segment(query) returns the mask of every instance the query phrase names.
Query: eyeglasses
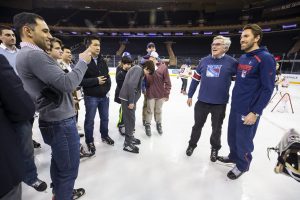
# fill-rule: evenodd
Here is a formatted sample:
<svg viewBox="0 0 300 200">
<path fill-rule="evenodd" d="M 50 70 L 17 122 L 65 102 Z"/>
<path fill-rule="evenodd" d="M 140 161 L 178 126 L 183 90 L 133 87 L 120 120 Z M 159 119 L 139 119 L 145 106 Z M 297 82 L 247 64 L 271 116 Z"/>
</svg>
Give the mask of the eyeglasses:
<svg viewBox="0 0 300 200">
<path fill-rule="evenodd" d="M 212 43 L 211 46 L 220 46 L 225 44 L 219 43 Z"/>
</svg>

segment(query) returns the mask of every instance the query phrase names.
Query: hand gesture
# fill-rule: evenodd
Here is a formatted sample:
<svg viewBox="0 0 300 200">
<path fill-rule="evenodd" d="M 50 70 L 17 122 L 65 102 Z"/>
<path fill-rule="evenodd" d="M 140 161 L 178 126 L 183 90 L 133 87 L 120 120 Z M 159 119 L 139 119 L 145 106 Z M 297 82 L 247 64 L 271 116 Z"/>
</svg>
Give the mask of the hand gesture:
<svg viewBox="0 0 300 200">
<path fill-rule="evenodd" d="M 89 49 L 90 48 L 87 49 L 83 52 L 79 54 L 79 58 L 83 60 L 87 63 L 90 63 L 91 59 L 91 53 Z"/>
<path fill-rule="evenodd" d="M 187 103 L 187 104 L 190 108 L 192 105 L 192 98 L 188 98 Z"/>
<path fill-rule="evenodd" d="M 105 83 L 107 78 L 104 76 L 100 76 L 96 78 L 98 78 L 98 82 L 100 86 L 101 85 Z"/>
<path fill-rule="evenodd" d="M 128 109 L 132 109 L 131 110 L 134 108 L 134 104 L 132 103 L 128 105 Z"/>
</svg>

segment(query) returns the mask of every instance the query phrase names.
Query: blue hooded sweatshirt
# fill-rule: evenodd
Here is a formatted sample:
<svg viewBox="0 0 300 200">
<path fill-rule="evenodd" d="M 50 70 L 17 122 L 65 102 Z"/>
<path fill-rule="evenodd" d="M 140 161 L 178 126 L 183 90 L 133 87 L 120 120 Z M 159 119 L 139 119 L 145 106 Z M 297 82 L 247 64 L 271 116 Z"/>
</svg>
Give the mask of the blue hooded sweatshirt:
<svg viewBox="0 0 300 200">
<path fill-rule="evenodd" d="M 275 81 L 276 67 L 276 63 L 274 58 L 268 51 L 265 47 L 260 47 L 260 48 L 250 52 L 242 55 L 239 60 L 239 63 L 237 72 L 235 85 L 233 89 L 232 96 L 231 109 L 237 113 L 246 114 L 253 112 L 261 115 L 264 109 L 267 105 L 270 99 L 273 92 Z"/>
</svg>

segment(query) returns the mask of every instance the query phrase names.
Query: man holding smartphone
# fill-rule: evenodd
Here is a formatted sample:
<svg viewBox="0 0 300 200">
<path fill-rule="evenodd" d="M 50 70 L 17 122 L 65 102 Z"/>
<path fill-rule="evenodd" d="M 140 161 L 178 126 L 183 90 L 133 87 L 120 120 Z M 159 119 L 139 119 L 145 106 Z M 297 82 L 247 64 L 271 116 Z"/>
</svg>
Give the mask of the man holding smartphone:
<svg viewBox="0 0 300 200">
<path fill-rule="evenodd" d="M 108 66 L 103 58 L 100 54 L 100 38 L 95 36 L 91 36 L 86 38 L 84 42 L 86 47 L 90 50 L 92 57 L 92 61 L 88 64 L 88 68 L 81 83 L 84 93 L 84 99 L 86 111 L 85 118 L 84 126 L 85 136 L 85 140 L 89 151 L 94 155 L 96 150 L 94 143 L 93 133 L 94 129 L 94 119 L 96 114 L 97 108 L 99 113 L 100 119 L 100 131 L 102 142 L 103 142 L 109 145 L 114 145 L 114 141 L 110 138 L 108 134 L 109 110 L 109 93 L 111 86 L 111 79 L 110 79 Z"/>
</svg>

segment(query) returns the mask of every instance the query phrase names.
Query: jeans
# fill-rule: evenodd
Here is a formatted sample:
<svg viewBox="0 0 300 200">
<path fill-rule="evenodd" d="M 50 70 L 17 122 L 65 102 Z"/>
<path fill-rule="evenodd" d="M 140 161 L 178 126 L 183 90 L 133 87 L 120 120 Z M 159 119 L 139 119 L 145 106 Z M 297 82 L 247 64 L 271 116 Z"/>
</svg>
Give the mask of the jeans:
<svg viewBox="0 0 300 200">
<path fill-rule="evenodd" d="M 217 150 L 221 149 L 221 133 L 223 121 L 225 117 L 226 108 L 226 104 L 212 104 L 206 103 L 199 101 L 197 101 L 195 105 L 194 112 L 194 117 L 195 123 L 192 129 L 191 137 L 189 143 L 190 146 L 195 147 L 197 146 L 197 142 L 199 141 L 201 134 L 202 129 L 206 121 L 208 114 L 211 113 L 211 119 L 212 133 L 210 139 L 210 143 L 212 147 L 213 148 Z"/>
<path fill-rule="evenodd" d="M 108 132 L 109 112 L 109 98 L 107 97 L 100 98 L 98 97 L 85 96 L 84 99 L 86 110 L 84 126 L 85 136 L 85 140 L 87 144 L 93 142 L 94 142 L 93 134 L 94 128 L 94 119 L 96 114 L 97 108 L 99 113 L 100 119 L 100 129 L 101 137 L 104 138 L 108 136 Z"/>
<path fill-rule="evenodd" d="M 40 120 L 39 123 L 39 127 L 43 137 L 44 142 L 51 146 L 52 154 L 50 170 L 50 173 L 53 185 L 53 191 L 55 195 L 55 199 L 62 200 L 71 200 L 74 184 L 78 174 L 79 163 L 80 159 L 80 144 L 79 137 L 76 125 L 76 121 L 75 116 L 67 119 L 59 121 L 48 122 Z"/>
<path fill-rule="evenodd" d="M 32 125 L 30 121 L 23 121 L 14 124 L 15 128 L 16 131 L 18 135 L 18 139 L 20 144 L 21 154 L 23 161 L 23 179 L 22 177 L 23 182 L 27 184 L 27 185 L 31 185 L 36 181 L 38 176 L 37 173 L 37 169 L 34 160 L 34 150 L 32 138 Z"/>
</svg>

